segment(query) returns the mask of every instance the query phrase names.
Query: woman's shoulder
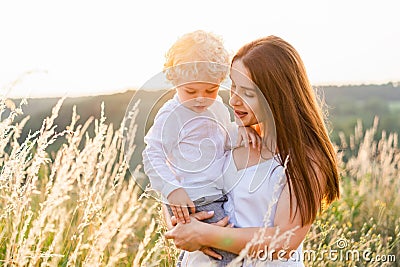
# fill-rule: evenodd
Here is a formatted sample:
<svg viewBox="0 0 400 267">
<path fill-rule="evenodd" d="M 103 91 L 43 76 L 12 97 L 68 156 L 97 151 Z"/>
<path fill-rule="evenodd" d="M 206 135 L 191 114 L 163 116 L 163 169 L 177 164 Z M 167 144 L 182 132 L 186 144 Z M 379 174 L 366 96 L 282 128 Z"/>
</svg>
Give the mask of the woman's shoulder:
<svg viewBox="0 0 400 267">
<path fill-rule="evenodd" d="M 235 164 L 237 169 L 239 170 L 243 169 L 247 167 L 249 162 L 250 151 L 249 147 L 248 147 L 240 146 L 242 147 L 237 147 L 232 150 L 231 155 L 231 159 Z"/>
<path fill-rule="evenodd" d="M 269 155 L 264 155 L 265 153 L 263 154 L 257 149 L 259 148 L 254 148 L 250 146 L 242 146 L 236 148 L 231 151 L 232 155 L 231 156 L 236 165 L 238 170 L 248 168 L 252 166 L 261 164 L 264 162 L 268 161 L 274 157 L 271 153 L 267 153 Z"/>
</svg>

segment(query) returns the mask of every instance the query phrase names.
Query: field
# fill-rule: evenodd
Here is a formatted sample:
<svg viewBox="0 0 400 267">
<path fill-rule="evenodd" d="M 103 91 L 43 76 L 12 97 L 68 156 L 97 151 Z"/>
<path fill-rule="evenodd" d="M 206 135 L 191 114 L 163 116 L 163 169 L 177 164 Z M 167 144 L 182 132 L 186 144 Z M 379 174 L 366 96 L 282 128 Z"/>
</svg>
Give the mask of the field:
<svg viewBox="0 0 400 267">
<path fill-rule="evenodd" d="M 130 176 L 127 163 L 132 159 L 124 157 L 124 151 L 133 156 L 140 152 L 135 150 L 135 144 L 123 145 L 123 130 L 126 126 L 132 136 L 136 128 L 122 124 L 115 129 L 113 125 L 106 125 L 103 106 L 99 119 L 89 120 L 81 125 L 77 123 L 79 116 L 74 112 L 69 125 L 65 129 L 53 128 L 62 102 L 58 103 L 44 121 L 40 130 L 32 133 L 20 141 L 19 136 L 26 122 L 23 118 L 21 107 L 12 105 L 3 98 L 0 103 L 1 120 L 0 125 L 0 205 L 1 209 L 0 224 L 0 265 L 7 266 L 174 266 L 179 252 L 172 244 L 163 238 L 164 225 L 160 217 L 160 204 L 145 194 Z M 378 132 L 379 122 L 376 118 L 371 128 L 364 131 L 360 122 L 351 135 L 339 134 L 341 143 L 337 144 L 341 175 L 341 198 L 320 214 L 306 238 L 304 248 L 308 253 L 305 258 L 306 266 L 397 266 L 400 259 L 400 153 L 397 134 Z M 62 144 L 56 152 L 48 153 L 47 148 L 62 137 Z M 87 130 L 91 126 L 94 132 Z"/>
<path fill-rule="evenodd" d="M 394 112 L 398 112 L 396 113 L 400 112 L 400 101 L 392 101 L 394 102 L 389 102 L 389 107 L 390 111 Z"/>
</svg>

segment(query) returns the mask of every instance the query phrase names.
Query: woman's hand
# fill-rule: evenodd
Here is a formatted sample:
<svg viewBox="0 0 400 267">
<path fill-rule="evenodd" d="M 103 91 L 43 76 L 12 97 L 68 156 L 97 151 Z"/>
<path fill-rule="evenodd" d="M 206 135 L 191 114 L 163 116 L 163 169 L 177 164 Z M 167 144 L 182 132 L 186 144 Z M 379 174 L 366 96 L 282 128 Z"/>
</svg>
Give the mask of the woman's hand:
<svg viewBox="0 0 400 267">
<path fill-rule="evenodd" d="M 177 248 L 182 249 L 188 251 L 193 251 L 202 249 L 202 245 L 200 242 L 200 235 L 201 227 L 206 223 L 201 223 L 194 215 L 189 223 L 183 224 L 179 223 L 171 230 L 170 230 L 165 233 L 165 237 L 168 239 L 173 239 L 175 244 Z M 208 215 L 209 218 L 213 216 L 213 213 L 209 214 L 206 212 L 204 212 L 206 217 Z"/>
<path fill-rule="evenodd" d="M 217 259 L 222 260 L 222 256 L 219 254 L 215 252 L 215 251 L 208 247 L 204 247 L 199 250 L 205 254 L 205 255 L 210 256 Z"/>
<path fill-rule="evenodd" d="M 165 237 L 169 239 L 173 239 L 176 246 L 178 248 L 188 251 L 203 250 L 207 255 L 212 254 L 211 256 L 215 257 L 218 254 L 208 249 L 204 248 L 201 241 L 202 233 L 203 229 L 209 225 L 199 221 L 211 218 L 214 214 L 213 211 L 209 212 L 202 211 L 191 215 L 192 219 L 190 223 L 183 224 L 179 223 L 171 230 L 170 230 L 165 233 Z M 221 226 L 226 226 L 230 218 L 226 217 L 214 224 Z M 172 217 L 172 221 L 174 220 Z"/>
</svg>

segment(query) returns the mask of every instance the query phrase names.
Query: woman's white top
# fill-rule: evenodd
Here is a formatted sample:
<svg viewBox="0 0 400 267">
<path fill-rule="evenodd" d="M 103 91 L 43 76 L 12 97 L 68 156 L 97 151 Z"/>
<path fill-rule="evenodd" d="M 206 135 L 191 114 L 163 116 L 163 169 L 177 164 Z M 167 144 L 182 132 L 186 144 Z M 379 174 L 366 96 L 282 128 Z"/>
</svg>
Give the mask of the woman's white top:
<svg viewBox="0 0 400 267">
<path fill-rule="evenodd" d="M 156 115 L 153 125 L 145 137 L 146 148 L 143 152 L 144 169 L 151 182 L 151 187 L 162 193 L 164 199 L 175 189 L 183 187 L 193 201 L 205 196 L 218 198 L 222 196 L 223 182 L 222 173 L 225 160 L 225 151 L 231 148 L 237 136 L 237 126 L 231 121 L 229 112 L 219 96 L 205 112 L 197 113 L 182 105 L 177 94 L 173 98 L 164 104 Z"/>
<path fill-rule="evenodd" d="M 245 227 L 270 227 L 274 226 L 274 222 L 277 204 L 279 198 L 286 183 L 286 178 L 283 166 L 281 166 L 276 157 L 252 166 L 239 170 L 236 167 L 233 157 L 233 151 L 228 151 L 224 167 L 224 188 L 228 195 L 228 201 L 225 205 L 224 208 L 236 227 L 244 228 Z M 244 266 L 304 266 L 302 260 L 302 243 L 297 249 L 293 256 L 297 261 L 286 262 L 278 260 L 270 261 L 264 261 L 260 260 L 255 262 L 245 261 Z"/>
</svg>

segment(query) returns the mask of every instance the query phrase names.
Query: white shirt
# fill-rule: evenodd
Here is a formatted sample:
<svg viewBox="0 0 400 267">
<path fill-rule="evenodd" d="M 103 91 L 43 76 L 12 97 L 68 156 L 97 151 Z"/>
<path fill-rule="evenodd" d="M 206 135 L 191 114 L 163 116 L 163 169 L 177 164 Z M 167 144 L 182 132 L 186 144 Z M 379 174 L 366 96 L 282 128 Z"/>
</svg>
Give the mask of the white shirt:
<svg viewBox="0 0 400 267">
<path fill-rule="evenodd" d="M 191 199 L 195 200 L 205 196 L 221 196 L 223 187 L 223 180 L 222 175 L 225 158 L 224 154 L 226 150 L 231 148 L 237 135 L 237 126 L 231 122 L 229 111 L 222 102 L 220 96 L 205 112 L 197 113 L 182 105 L 176 93 L 173 98 L 164 104 L 155 117 L 154 123 L 145 137 L 146 148 L 143 152 L 144 171 L 150 179 L 151 187 L 162 193 L 164 199 L 174 190 L 181 187 L 185 189 Z"/>
</svg>

